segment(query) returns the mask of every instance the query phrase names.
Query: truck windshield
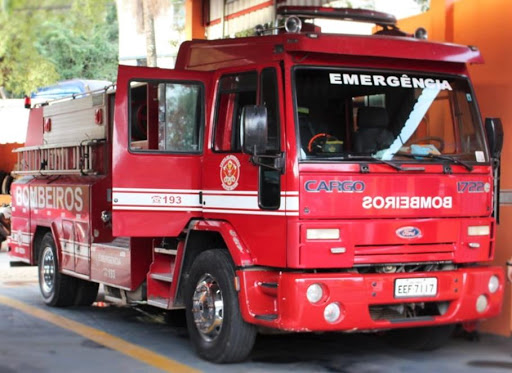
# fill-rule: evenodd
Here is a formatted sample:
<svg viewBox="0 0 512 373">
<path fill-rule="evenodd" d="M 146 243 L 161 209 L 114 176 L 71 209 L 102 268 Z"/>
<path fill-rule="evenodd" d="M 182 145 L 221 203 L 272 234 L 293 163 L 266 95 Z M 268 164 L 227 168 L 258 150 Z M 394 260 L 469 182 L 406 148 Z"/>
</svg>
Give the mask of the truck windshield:
<svg viewBox="0 0 512 373">
<path fill-rule="evenodd" d="M 476 162 L 481 163 L 489 161 L 473 93 L 466 78 L 427 74 L 333 69 L 325 68 L 299 68 L 294 70 L 296 117 L 298 122 L 300 158 L 304 160 L 333 160 L 372 158 L 386 161 L 399 160 L 403 162 L 437 162 L 441 159 L 451 159 L 468 163 Z"/>
</svg>

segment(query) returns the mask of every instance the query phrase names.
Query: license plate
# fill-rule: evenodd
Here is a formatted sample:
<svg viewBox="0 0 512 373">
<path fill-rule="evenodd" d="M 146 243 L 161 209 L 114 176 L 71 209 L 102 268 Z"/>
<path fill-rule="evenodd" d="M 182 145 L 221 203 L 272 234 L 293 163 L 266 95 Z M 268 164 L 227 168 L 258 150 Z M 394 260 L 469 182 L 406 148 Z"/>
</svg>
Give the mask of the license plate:
<svg viewBox="0 0 512 373">
<path fill-rule="evenodd" d="M 395 279 L 394 294 L 395 298 L 418 297 L 424 297 L 435 296 L 437 293 L 437 278 L 411 278 L 407 279 Z"/>
</svg>

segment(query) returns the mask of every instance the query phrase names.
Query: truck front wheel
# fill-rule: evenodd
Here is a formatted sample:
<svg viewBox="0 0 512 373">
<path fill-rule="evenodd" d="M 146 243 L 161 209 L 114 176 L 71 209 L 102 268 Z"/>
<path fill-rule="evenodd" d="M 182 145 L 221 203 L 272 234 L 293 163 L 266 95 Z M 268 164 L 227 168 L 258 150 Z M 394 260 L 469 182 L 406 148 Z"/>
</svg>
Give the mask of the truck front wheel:
<svg viewBox="0 0 512 373">
<path fill-rule="evenodd" d="M 50 306 L 60 306 L 60 307 L 73 305 L 75 300 L 76 280 L 75 278 L 60 273 L 58 263 L 56 247 L 51 233 L 46 233 L 41 242 L 39 259 L 38 264 L 38 273 L 40 289 L 44 302 Z"/>
<path fill-rule="evenodd" d="M 190 337 L 199 355 L 206 360 L 218 363 L 231 363 L 244 360 L 252 350 L 257 332 L 255 326 L 249 324 L 244 321 L 241 315 L 237 293 L 234 286 L 235 271 L 230 256 L 225 250 L 209 250 L 202 253 L 196 258 L 191 267 L 190 276 L 186 286 L 186 320 Z"/>
</svg>

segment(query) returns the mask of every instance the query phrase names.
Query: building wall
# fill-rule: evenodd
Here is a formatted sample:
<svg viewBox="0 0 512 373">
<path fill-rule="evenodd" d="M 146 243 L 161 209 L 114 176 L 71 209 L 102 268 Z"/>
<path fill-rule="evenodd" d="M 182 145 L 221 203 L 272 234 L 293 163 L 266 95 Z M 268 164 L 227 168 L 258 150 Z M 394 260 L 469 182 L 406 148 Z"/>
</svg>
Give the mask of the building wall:
<svg viewBox="0 0 512 373">
<path fill-rule="evenodd" d="M 121 64 L 128 65 L 141 65 L 146 58 L 146 41 L 144 31 L 142 26 L 138 20 L 138 17 L 142 17 L 141 1 L 123 0 L 116 0 L 119 29 L 119 59 Z M 180 22 L 178 11 L 179 3 L 177 4 L 171 4 L 167 7 L 162 8 L 154 20 L 155 33 L 157 56 L 157 63 L 158 67 L 173 68 L 178 48 L 184 38 L 185 32 L 178 27 Z"/>
<path fill-rule="evenodd" d="M 320 6 L 329 2 L 325 0 L 225 0 L 225 6 L 223 0 L 210 0 L 206 32 L 208 39 L 218 39 L 224 37 L 233 37 L 238 33 L 254 27 L 259 24 L 273 23 L 275 16 L 275 6 L 295 5 L 310 6 Z"/>
<path fill-rule="evenodd" d="M 0 144 L 0 171 L 9 172 L 13 170 L 16 163 L 17 157 L 16 153 L 13 153 L 12 151 L 23 146 L 23 144 L 15 143 L 10 143 L 8 144 Z"/>
<path fill-rule="evenodd" d="M 421 15 L 401 20 L 399 24 L 405 31 L 412 32 L 419 26 L 426 27 L 430 40 L 445 41 L 478 46 L 485 60 L 485 64 L 471 66 L 470 71 L 483 118 L 490 117 L 501 117 L 504 126 L 505 138 L 502 158 L 501 181 L 501 222 L 497 230 L 495 264 L 504 265 L 505 261 L 512 256 L 512 186 L 512 168 L 508 166 L 512 160 L 512 85 L 512 51 L 507 44 L 508 36 L 512 35 L 508 28 L 511 20 L 512 8 L 512 0 L 431 0 L 431 10 Z M 512 308 L 511 285 L 507 284 L 503 312 L 501 316 L 482 324 L 481 329 L 503 335 L 510 335 L 512 328 Z"/>
<path fill-rule="evenodd" d="M 24 108 L 24 99 L 8 99 L 6 100 L 0 100 L 0 171 L 9 172 L 13 170 L 16 163 L 17 157 L 11 150 L 22 147 L 25 141 L 27 129 L 29 110 Z"/>
</svg>

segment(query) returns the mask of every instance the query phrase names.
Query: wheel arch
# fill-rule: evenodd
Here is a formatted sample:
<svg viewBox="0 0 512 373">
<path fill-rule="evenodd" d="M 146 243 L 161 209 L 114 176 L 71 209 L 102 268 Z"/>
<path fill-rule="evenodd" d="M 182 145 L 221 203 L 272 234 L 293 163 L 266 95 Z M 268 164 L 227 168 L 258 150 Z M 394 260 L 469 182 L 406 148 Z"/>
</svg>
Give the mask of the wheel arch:
<svg viewBox="0 0 512 373">
<path fill-rule="evenodd" d="M 46 233 L 52 233 L 52 231 L 50 227 L 41 226 L 37 226 L 34 235 L 32 247 L 32 253 L 33 263 L 31 264 L 37 265 L 39 261 L 40 249 L 41 242 Z"/>
<path fill-rule="evenodd" d="M 204 242 L 201 237 L 208 237 L 212 234 L 221 239 L 223 248 L 227 249 L 236 267 L 254 266 L 254 260 L 247 246 L 231 224 L 225 221 L 211 220 L 198 220 L 190 222 L 189 231 L 185 245 L 185 253 L 190 245 L 190 247 L 198 246 L 198 244 L 204 244 L 208 245 L 208 242 Z M 209 243 L 210 248 L 219 248 L 219 242 L 213 242 L 213 245 Z"/>
<path fill-rule="evenodd" d="M 252 266 L 254 263 L 249 251 L 243 243 L 232 226 L 228 223 L 223 221 L 203 220 L 197 220 L 190 223 L 187 236 L 184 245 L 183 259 L 180 267 L 179 276 L 174 304 L 179 307 L 184 305 L 183 293 L 184 287 L 187 282 L 192 264 L 197 256 L 201 253 L 207 250 L 224 250 L 228 252 L 235 267 Z"/>
</svg>

